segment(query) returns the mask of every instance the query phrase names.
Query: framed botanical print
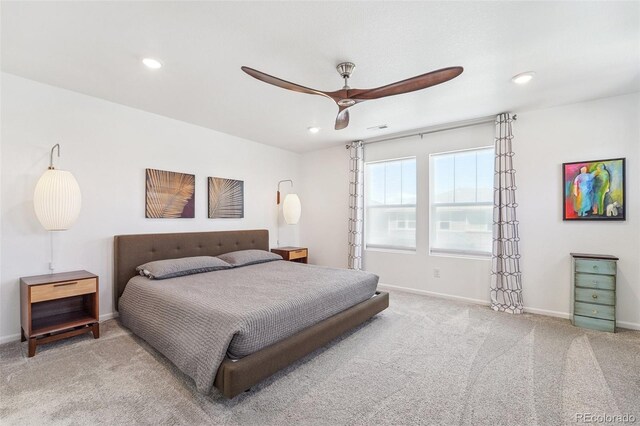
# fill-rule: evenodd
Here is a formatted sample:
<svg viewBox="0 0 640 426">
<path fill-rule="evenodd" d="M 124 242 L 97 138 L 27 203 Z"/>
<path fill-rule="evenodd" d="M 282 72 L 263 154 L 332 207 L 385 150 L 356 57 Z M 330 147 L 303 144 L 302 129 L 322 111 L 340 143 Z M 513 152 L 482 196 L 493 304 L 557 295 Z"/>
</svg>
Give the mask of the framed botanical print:
<svg viewBox="0 0 640 426">
<path fill-rule="evenodd" d="M 216 177 L 208 177 L 208 218 L 244 218 L 244 182 L 240 180 L 229 179 Z"/>
<path fill-rule="evenodd" d="M 154 169 L 146 169 L 146 192 L 145 215 L 148 218 L 194 218 L 195 214 L 195 175 Z"/>
</svg>

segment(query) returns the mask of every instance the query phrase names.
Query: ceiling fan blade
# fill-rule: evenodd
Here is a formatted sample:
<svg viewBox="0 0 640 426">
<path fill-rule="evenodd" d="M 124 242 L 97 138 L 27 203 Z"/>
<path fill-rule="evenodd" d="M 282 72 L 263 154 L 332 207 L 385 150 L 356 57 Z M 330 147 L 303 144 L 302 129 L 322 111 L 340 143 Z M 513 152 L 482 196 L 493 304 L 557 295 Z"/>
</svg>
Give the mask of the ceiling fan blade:
<svg viewBox="0 0 640 426">
<path fill-rule="evenodd" d="M 299 85 L 267 74 L 249 67 L 243 66 L 241 68 L 244 72 L 253 77 L 261 81 L 286 89 L 301 93 L 311 94 L 323 96 L 328 98 L 333 100 L 333 98 L 324 92 Z"/>
<path fill-rule="evenodd" d="M 348 91 L 350 99 L 367 100 L 374 99 L 406 93 L 423 89 L 448 81 L 460 75 L 463 71 L 463 67 L 449 67 L 424 74 L 377 88 L 371 89 L 356 89 Z"/>
<path fill-rule="evenodd" d="M 343 109 L 341 108 L 337 116 L 335 124 L 335 130 L 341 130 L 347 127 L 349 123 L 349 112 L 347 108 Z"/>
</svg>

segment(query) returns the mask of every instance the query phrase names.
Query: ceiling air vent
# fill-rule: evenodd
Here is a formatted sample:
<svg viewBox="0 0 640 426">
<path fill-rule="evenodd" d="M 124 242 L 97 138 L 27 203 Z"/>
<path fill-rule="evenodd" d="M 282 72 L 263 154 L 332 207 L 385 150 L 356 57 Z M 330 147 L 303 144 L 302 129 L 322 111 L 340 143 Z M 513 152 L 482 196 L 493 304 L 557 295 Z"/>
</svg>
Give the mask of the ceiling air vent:
<svg viewBox="0 0 640 426">
<path fill-rule="evenodd" d="M 380 124 L 382 125 L 378 125 L 367 128 L 367 130 L 378 130 L 387 129 L 388 127 L 388 125 L 384 124 Z"/>
</svg>

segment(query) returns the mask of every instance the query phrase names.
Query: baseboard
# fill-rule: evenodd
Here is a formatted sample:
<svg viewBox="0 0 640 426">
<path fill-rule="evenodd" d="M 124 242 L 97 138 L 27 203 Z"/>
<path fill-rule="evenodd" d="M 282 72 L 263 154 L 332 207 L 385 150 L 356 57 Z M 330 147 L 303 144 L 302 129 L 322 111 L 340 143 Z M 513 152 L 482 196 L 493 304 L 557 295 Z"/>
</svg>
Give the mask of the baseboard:
<svg viewBox="0 0 640 426">
<path fill-rule="evenodd" d="M 378 288 L 383 290 L 394 291 L 398 291 L 415 294 L 431 296 L 447 299 L 461 301 L 488 306 L 491 305 L 489 301 L 441 293 L 418 289 L 379 283 Z M 525 305 L 525 312 L 542 315 L 567 319 L 571 319 L 571 313 L 565 312 L 555 311 L 537 308 L 527 307 Z M 622 328 L 634 330 L 640 330 L 640 324 L 631 322 L 621 321 L 617 321 L 616 325 Z"/>
<path fill-rule="evenodd" d="M 566 319 L 571 319 L 571 314 L 567 312 L 554 311 L 550 310 L 529 307 L 525 307 L 525 312 L 541 315 L 542 315 L 561 318 Z"/>
<path fill-rule="evenodd" d="M 623 321 L 616 321 L 616 326 L 627 329 L 636 330 L 640 330 L 640 324 L 638 323 L 629 322 Z"/>
<path fill-rule="evenodd" d="M 0 336 L 0 345 L 3 344 L 18 341 L 21 339 L 21 333 L 16 333 L 18 334 L 14 334 L 5 336 Z M 113 312 L 101 315 L 100 315 L 99 319 L 101 322 L 104 321 L 114 318 L 118 317 L 118 312 Z"/>
<path fill-rule="evenodd" d="M 104 321 L 115 318 L 117 318 L 119 315 L 117 311 L 116 311 L 109 313 L 101 315 L 100 315 L 99 319 L 101 322 Z"/>
<path fill-rule="evenodd" d="M 491 305 L 489 301 L 447 294 L 418 289 L 411 288 L 380 283 L 377 287 L 383 290 L 396 291 L 400 291 L 408 293 L 423 295 L 433 296 L 446 299 L 462 301 L 477 304 L 488 306 Z"/>
<path fill-rule="evenodd" d="M 19 333 L 15 334 L 14 334 L 0 337 L 0 344 L 10 343 L 15 341 L 19 341 L 21 338 L 21 334 Z"/>
</svg>

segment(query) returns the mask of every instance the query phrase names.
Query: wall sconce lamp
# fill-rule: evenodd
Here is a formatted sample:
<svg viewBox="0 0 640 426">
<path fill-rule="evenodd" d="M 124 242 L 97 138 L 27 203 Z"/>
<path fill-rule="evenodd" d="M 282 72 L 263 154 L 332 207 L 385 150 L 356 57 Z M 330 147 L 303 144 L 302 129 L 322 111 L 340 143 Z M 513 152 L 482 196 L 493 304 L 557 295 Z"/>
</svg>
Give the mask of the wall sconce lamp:
<svg viewBox="0 0 640 426">
<path fill-rule="evenodd" d="M 298 224 L 301 214 L 301 203 L 299 198 L 297 194 L 293 193 L 288 193 L 285 198 L 283 205 L 283 214 L 286 224 Z M 279 205 L 281 201 L 280 185 L 285 182 L 289 182 L 293 188 L 293 181 L 289 179 L 290 180 L 283 180 L 279 181 L 278 185 L 277 194 L 277 205 Z"/>
<path fill-rule="evenodd" d="M 57 144 L 52 147 L 50 155 L 50 163 L 47 171 L 41 176 L 36 185 L 34 193 L 34 207 L 36 216 L 46 231 L 60 231 L 69 229 L 75 222 L 78 218 L 81 206 L 81 194 L 79 186 L 74 176 L 69 171 L 59 170 L 55 169 L 53 165 L 53 155 L 56 148 L 58 157 L 60 156 L 60 145 Z M 53 243 L 51 243 L 51 262 L 49 267 L 53 272 Z"/>
</svg>

